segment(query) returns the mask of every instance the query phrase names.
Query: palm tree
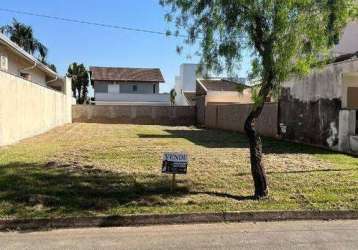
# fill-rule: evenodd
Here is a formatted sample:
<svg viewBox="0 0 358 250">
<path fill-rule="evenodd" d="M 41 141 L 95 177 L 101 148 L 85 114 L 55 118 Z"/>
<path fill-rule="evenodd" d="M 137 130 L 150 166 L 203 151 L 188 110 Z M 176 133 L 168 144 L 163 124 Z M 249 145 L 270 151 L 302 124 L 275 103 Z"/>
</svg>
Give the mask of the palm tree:
<svg viewBox="0 0 358 250">
<path fill-rule="evenodd" d="M 175 101 L 177 93 L 176 93 L 175 89 L 172 89 L 170 92 L 170 101 L 172 106 L 176 105 L 175 104 Z"/>
<path fill-rule="evenodd" d="M 45 46 L 34 37 L 33 31 L 31 27 L 25 24 L 19 22 L 15 19 L 13 19 L 13 22 L 9 25 L 2 26 L 0 29 L 1 32 L 9 36 L 10 40 L 14 42 L 20 46 L 22 48 L 29 53 L 33 55 L 36 53 L 40 54 L 39 55 L 39 60 L 42 62 L 46 62 L 46 55 L 47 57 L 48 50 Z"/>
<path fill-rule="evenodd" d="M 77 101 L 77 103 L 82 104 L 86 101 L 87 97 L 88 90 L 89 80 L 88 72 L 83 64 L 79 64 L 75 62 L 69 66 L 67 76 L 72 78 L 72 87 L 73 97 L 75 97 Z"/>
</svg>

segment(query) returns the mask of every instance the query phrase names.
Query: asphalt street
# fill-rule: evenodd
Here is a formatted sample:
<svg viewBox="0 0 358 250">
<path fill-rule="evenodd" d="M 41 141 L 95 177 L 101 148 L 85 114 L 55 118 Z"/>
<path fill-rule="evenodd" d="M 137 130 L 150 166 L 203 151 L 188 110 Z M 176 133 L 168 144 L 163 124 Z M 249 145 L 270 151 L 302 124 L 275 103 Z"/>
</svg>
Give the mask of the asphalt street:
<svg viewBox="0 0 358 250">
<path fill-rule="evenodd" d="M 215 224 L 174 225 L 136 227 L 106 228 L 95 228 L 56 230 L 41 232 L 16 232 L 0 233 L 0 249 L 126 249 L 306 249 L 358 249 L 358 221 L 346 220 L 348 221 L 299 221 L 277 222 L 243 223 Z"/>
</svg>

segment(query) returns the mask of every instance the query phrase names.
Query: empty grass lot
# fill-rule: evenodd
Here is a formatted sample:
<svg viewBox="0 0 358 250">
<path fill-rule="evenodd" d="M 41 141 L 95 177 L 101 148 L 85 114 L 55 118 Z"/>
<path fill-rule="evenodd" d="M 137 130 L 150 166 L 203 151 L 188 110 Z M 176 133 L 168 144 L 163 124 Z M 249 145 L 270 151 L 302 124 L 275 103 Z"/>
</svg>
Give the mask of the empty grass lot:
<svg viewBox="0 0 358 250">
<path fill-rule="evenodd" d="M 57 128 L 47 133 L 12 146 L 0 148 L 0 218 L 29 218 L 152 213 L 209 212 L 259 210 L 358 210 L 358 159 L 353 157 L 304 146 L 267 139 L 264 140 L 264 159 L 269 180 L 270 194 L 269 198 L 262 200 L 254 200 L 251 195 L 253 191 L 246 136 L 240 134 L 215 130 L 202 130 L 191 127 L 179 127 L 97 124 L 84 124 L 76 123 Z M 188 174 L 177 178 L 177 187 L 175 193 L 170 193 L 170 176 L 160 174 L 162 153 L 168 151 L 186 151 L 190 158 Z"/>
</svg>

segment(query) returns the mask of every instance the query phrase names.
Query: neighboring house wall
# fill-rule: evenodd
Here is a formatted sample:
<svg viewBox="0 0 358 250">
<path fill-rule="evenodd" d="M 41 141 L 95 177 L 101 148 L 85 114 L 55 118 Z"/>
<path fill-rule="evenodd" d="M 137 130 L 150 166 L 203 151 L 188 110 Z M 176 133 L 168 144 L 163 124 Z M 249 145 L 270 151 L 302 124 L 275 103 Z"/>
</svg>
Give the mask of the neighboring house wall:
<svg viewBox="0 0 358 250">
<path fill-rule="evenodd" d="M 158 94 L 159 92 L 159 83 L 120 83 L 120 93 L 128 93 L 147 94 Z M 134 91 L 134 86 L 136 86 L 136 91 Z"/>
<path fill-rule="evenodd" d="M 94 87 L 95 93 L 109 93 L 109 85 L 117 85 L 119 86 L 118 90 L 119 92 L 117 93 L 123 93 L 130 94 L 128 93 L 139 94 L 158 94 L 159 92 L 159 83 L 144 83 L 140 82 L 136 83 L 111 82 L 107 81 L 106 82 L 102 81 L 94 81 Z"/>
<path fill-rule="evenodd" d="M 253 102 L 251 96 L 251 91 L 250 89 L 246 89 L 242 92 L 234 91 L 208 91 L 205 100 L 206 98 L 206 103 L 243 103 L 247 104 Z"/>
<path fill-rule="evenodd" d="M 23 139 L 48 131 L 48 130 L 66 123 L 71 123 L 72 119 L 71 107 L 72 103 L 71 83 L 71 79 L 66 79 L 66 83 L 64 93 L 53 90 L 4 72 L 0 71 L 0 146 L 11 144 Z"/>
<path fill-rule="evenodd" d="M 8 59 L 8 68 L 7 72 L 16 76 L 20 76 L 20 72 L 29 73 L 30 73 L 31 77 L 31 81 L 40 84 L 44 86 L 46 85 L 46 77 L 45 73 L 44 73 L 38 69 L 37 68 L 24 70 L 24 69 L 29 68 L 31 68 L 34 64 L 35 63 L 30 63 L 25 61 L 20 57 L 6 47 L 4 45 L 0 44 L 0 56 L 3 55 L 7 57 Z"/>
<path fill-rule="evenodd" d="M 352 109 L 355 113 L 358 108 L 358 103 L 354 102 L 349 104 L 349 99 L 354 100 L 358 98 L 358 59 L 328 65 L 322 69 L 318 69 L 308 76 L 303 78 L 293 78 L 292 80 L 285 82 L 280 101 L 280 118 L 281 134 L 284 139 L 327 147 L 331 149 L 349 152 L 350 148 L 349 144 L 350 136 L 354 136 L 356 132 L 351 132 L 343 136 L 344 132 L 340 129 L 351 127 L 356 127 L 356 124 L 347 125 L 346 122 L 352 122 L 356 123 L 355 119 L 343 119 L 342 113 L 344 109 Z"/>
<path fill-rule="evenodd" d="M 116 101 L 119 104 L 126 105 L 130 103 L 136 104 L 151 105 L 170 105 L 170 99 L 169 94 L 159 94 L 159 83 L 130 83 L 103 81 L 94 81 L 95 98 L 96 104 L 101 105 L 105 104 L 110 105 L 115 104 Z M 134 86 L 136 86 L 136 91 L 134 91 Z"/>
<path fill-rule="evenodd" d="M 356 21 L 348 24 L 346 28 L 345 28 L 339 43 L 333 50 L 333 51 L 336 55 L 340 55 L 344 54 L 353 53 L 358 51 L 358 21 Z"/>
<path fill-rule="evenodd" d="M 162 105 L 169 106 L 170 104 L 170 98 L 169 94 L 119 94 L 101 93 L 97 93 L 96 95 L 95 93 L 96 103 L 98 105 L 109 104 L 113 104 L 117 103 L 119 105 L 124 105 L 128 104 L 133 103 L 133 105 L 139 104 L 148 105 Z"/>
<path fill-rule="evenodd" d="M 196 95 L 199 96 L 203 96 L 205 99 L 205 104 L 212 103 L 251 103 L 253 102 L 251 96 L 252 96 L 251 91 L 249 88 L 245 89 L 241 92 L 237 91 L 213 91 L 204 89 L 202 85 L 197 82 L 196 87 Z"/>
<path fill-rule="evenodd" d="M 185 106 L 187 107 L 179 106 L 164 107 L 162 106 L 150 106 L 128 105 L 98 106 L 90 105 L 77 105 L 73 107 L 73 122 L 89 122 L 112 123 L 144 124 L 165 125 L 194 125 L 196 122 L 196 116 L 195 107 Z"/>
</svg>

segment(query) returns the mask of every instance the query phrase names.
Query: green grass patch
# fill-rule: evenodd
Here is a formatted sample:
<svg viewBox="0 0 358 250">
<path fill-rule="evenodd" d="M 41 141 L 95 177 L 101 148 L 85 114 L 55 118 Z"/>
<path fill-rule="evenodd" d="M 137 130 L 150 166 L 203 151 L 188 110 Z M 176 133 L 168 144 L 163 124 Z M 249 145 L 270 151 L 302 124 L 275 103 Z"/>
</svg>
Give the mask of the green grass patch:
<svg viewBox="0 0 358 250">
<path fill-rule="evenodd" d="M 126 214 L 204 212 L 263 210 L 358 210 L 358 161 L 355 157 L 301 145 L 264 138 L 264 161 L 269 180 L 270 196 L 265 200 L 253 200 L 253 186 L 251 177 L 248 144 L 245 136 L 239 133 L 197 129 L 193 127 L 179 127 L 99 124 L 72 124 L 55 129 L 50 132 L 14 145 L 0 149 L 0 218 L 38 218 L 101 215 L 121 215 Z M 162 154 L 168 151 L 186 151 L 190 158 L 187 176 L 177 176 L 177 186 L 175 192 L 170 193 L 170 176 L 161 174 L 160 170 Z"/>
</svg>

